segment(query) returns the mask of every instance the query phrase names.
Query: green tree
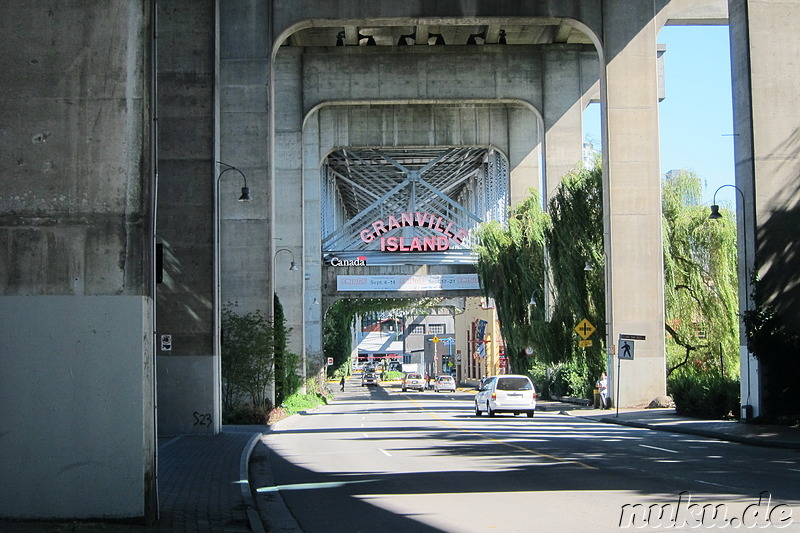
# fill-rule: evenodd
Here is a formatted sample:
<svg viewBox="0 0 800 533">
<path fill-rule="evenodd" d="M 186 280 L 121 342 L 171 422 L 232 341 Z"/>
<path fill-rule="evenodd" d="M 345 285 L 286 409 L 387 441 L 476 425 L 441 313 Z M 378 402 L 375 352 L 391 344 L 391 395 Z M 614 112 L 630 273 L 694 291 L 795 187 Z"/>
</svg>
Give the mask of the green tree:
<svg viewBox="0 0 800 533">
<path fill-rule="evenodd" d="M 529 198 L 512 209 L 508 224 L 505 228 L 495 221 L 483 224 L 478 228 L 476 250 L 479 256 L 477 270 L 485 295 L 494 299 L 506 352 L 513 372 L 528 372 L 530 363 L 524 349 L 539 346 L 546 337 L 545 328 L 546 301 L 544 280 L 545 276 L 544 235 L 549 223 L 547 215 L 542 211 L 540 198 L 537 192 L 532 190 Z"/>
<path fill-rule="evenodd" d="M 557 374 L 561 376 L 561 394 L 589 397 L 596 381 L 606 365 L 605 350 L 606 323 L 603 234 L 602 169 L 599 164 L 590 169 L 582 168 L 574 170 L 566 175 L 548 204 L 551 226 L 545 237 L 554 296 L 549 326 L 549 340 L 544 346 L 546 351 L 544 359 L 549 363 L 564 363 Z M 592 346 L 584 348 L 579 347 L 575 327 L 586 318 L 596 329 L 591 338 Z"/>
<path fill-rule="evenodd" d="M 274 341 L 275 353 L 274 357 L 275 363 L 275 393 L 276 405 L 281 405 L 285 400 L 299 389 L 302 383 L 302 377 L 297 373 L 300 362 L 300 355 L 287 351 L 287 337 L 291 330 L 285 326 L 286 320 L 282 305 L 277 294 L 274 294 Z"/>
<path fill-rule="evenodd" d="M 233 309 L 233 305 L 229 303 L 222 308 L 222 364 L 223 407 L 226 411 L 230 410 L 245 397 L 249 397 L 253 406 L 270 408 L 269 391 L 273 381 L 274 343 L 275 339 L 272 322 L 258 310 L 244 314 L 237 314 Z"/>
<path fill-rule="evenodd" d="M 702 373 L 711 369 L 734 378 L 739 374 L 738 331 L 739 327 L 737 286 L 736 225 L 733 213 L 726 209 L 721 219 L 709 220 L 707 206 L 702 203 L 702 187 L 700 179 L 693 172 L 681 171 L 668 174 L 662 184 L 665 313 L 667 337 L 667 355 L 668 375 L 677 369 L 687 366 Z"/>
</svg>

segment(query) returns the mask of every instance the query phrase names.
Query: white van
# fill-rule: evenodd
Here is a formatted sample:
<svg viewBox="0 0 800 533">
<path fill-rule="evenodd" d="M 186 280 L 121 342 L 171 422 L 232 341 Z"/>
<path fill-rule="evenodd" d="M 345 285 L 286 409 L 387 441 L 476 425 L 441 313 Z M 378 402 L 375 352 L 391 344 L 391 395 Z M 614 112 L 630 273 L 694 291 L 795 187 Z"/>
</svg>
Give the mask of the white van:
<svg viewBox="0 0 800 533">
<path fill-rule="evenodd" d="M 496 413 L 505 412 L 517 415 L 524 412 L 529 417 L 533 417 L 536 406 L 537 393 L 530 379 L 524 375 L 502 375 L 490 377 L 484 380 L 475 397 L 475 415 L 480 417 L 484 410 L 490 418 Z"/>
</svg>

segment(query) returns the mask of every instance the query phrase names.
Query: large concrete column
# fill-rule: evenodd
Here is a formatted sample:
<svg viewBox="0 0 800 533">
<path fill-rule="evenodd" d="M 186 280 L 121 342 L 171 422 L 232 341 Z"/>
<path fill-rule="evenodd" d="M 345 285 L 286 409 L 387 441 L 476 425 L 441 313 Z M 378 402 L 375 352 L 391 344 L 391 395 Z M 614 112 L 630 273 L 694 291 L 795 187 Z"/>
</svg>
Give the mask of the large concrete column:
<svg viewBox="0 0 800 533">
<path fill-rule="evenodd" d="M 274 111 L 274 148 L 275 158 L 272 163 L 274 224 L 273 229 L 275 255 L 272 264 L 275 291 L 282 303 L 286 318 L 286 326 L 292 330 L 288 340 L 288 349 L 302 357 L 298 374 L 305 380 L 306 367 L 305 320 L 304 280 L 306 268 L 304 261 L 304 212 L 314 213 L 313 206 L 305 206 L 303 194 L 303 157 L 302 142 L 303 112 L 302 48 L 286 47 L 277 52 L 273 69 L 274 101 L 280 103 Z M 298 266 L 298 270 L 288 270 L 292 260 Z M 317 184 L 319 184 L 319 175 L 317 171 Z"/>
<path fill-rule="evenodd" d="M 168 1 L 158 2 L 158 87 L 157 102 L 158 124 L 158 199 L 156 236 L 164 251 L 163 282 L 158 285 L 156 296 L 157 334 L 171 336 L 171 344 L 158 342 L 158 427 L 161 435 L 217 432 L 221 426 L 219 360 L 215 352 L 214 307 L 215 288 L 214 271 L 214 194 L 217 176 L 214 147 L 215 131 L 215 108 L 214 104 L 216 15 L 215 1 L 192 2 Z"/>
<path fill-rule="evenodd" d="M 219 180 L 217 200 L 219 232 L 217 236 L 217 296 L 215 333 L 219 333 L 219 314 L 221 306 L 233 305 L 233 311 L 242 314 L 258 310 L 271 317 L 273 309 L 273 288 L 271 282 L 271 263 L 273 256 L 273 243 L 272 232 L 272 192 L 269 178 L 270 112 L 269 100 L 270 86 L 269 74 L 271 58 L 270 3 L 257 0 L 217 1 L 219 12 L 218 45 L 218 79 L 217 90 L 218 122 L 216 142 L 217 160 L 242 170 L 252 195 L 249 202 L 237 202 L 244 181 L 235 171 L 228 172 Z M 218 176 L 226 167 L 222 165 L 217 168 Z M 221 345 L 217 342 L 216 353 L 221 353 Z M 274 389 L 268 395 L 274 402 Z M 289 260 L 281 254 L 281 260 Z"/>
<path fill-rule="evenodd" d="M 739 247 L 739 260 L 746 268 L 740 270 L 739 299 L 741 312 L 753 307 L 748 292 L 752 292 L 747 273 L 757 271 L 760 278 L 758 290 L 764 297 L 764 304 L 773 306 L 782 322 L 793 332 L 800 326 L 800 302 L 789 288 L 797 286 L 800 261 L 795 253 L 797 226 L 800 221 L 800 197 L 797 193 L 800 173 L 800 110 L 797 104 L 799 87 L 797 51 L 800 46 L 800 5 L 794 1 L 729 0 L 733 86 L 736 186 L 743 192 L 744 204 L 732 188 L 724 198 L 735 198 L 737 206 L 738 240 L 745 245 Z M 761 373 L 759 361 L 749 354 L 743 330 L 741 340 L 741 404 L 753 406 L 753 416 L 769 413 L 769 397 L 761 398 L 762 379 L 770 377 Z"/>
<path fill-rule="evenodd" d="M 156 453 L 153 350 L 151 155 L 150 55 L 151 15 L 149 2 L 50 2 L 33 4 L 23 0 L 7 0 L 0 3 L 0 48 L 0 131 L 0 385 L 0 487 L 0 517 L 48 519 L 125 518 L 154 518 L 156 510 Z"/>
<path fill-rule="evenodd" d="M 605 221 L 607 265 L 607 315 L 610 346 L 617 345 L 619 334 L 644 335 L 646 341 L 635 341 L 634 360 L 622 360 L 620 376 L 616 374 L 616 357 L 610 368 L 615 389 L 619 385 L 619 406 L 627 406 L 645 403 L 666 392 L 662 234 L 661 229 L 661 188 L 659 164 L 658 97 L 656 42 L 657 30 L 652 3 L 633 3 L 623 0 L 607 0 L 604 15 L 604 58 L 606 62 L 601 92 L 604 117 L 603 150 L 606 191 Z"/>
</svg>

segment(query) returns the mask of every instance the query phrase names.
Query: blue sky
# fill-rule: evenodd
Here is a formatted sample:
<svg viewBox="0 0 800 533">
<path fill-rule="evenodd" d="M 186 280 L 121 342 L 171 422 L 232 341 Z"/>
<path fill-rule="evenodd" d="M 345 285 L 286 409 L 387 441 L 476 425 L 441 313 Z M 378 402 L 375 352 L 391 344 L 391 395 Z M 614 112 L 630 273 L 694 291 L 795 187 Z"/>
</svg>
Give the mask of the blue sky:
<svg viewBox="0 0 800 533">
<path fill-rule="evenodd" d="M 733 148 L 733 137 L 729 38 L 727 26 L 667 26 L 660 32 L 658 42 L 666 44 L 665 65 L 665 100 L 659 104 L 660 142 L 660 164 L 662 174 L 674 169 L 687 169 L 696 172 L 705 185 L 704 199 L 710 204 L 715 190 L 721 185 L 735 183 Z M 588 140 L 597 144 L 600 138 L 599 107 L 592 104 L 585 115 L 585 133 Z M 725 188 L 717 196 L 718 203 L 734 203 L 735 189 Z"/>
</svg>

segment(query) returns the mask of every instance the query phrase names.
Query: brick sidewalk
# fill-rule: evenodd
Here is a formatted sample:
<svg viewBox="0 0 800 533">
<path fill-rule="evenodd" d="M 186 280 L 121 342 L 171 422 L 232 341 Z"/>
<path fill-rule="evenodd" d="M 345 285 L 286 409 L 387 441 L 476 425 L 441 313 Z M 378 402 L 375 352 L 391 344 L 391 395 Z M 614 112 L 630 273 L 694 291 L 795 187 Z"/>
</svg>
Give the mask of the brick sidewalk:
<svg viewBox="0 0 800 533">
<path fill-rule="evenodd" d="M 169 439 L 159 439 L 158 478 L 160 517 L 157 524 L 148 526 L 119 521 L 22 521 L 0 520 L 0 531 L 7 533 L 51 533 L 84 532 L 88 533 L 131 532 L 155 533 L 168 532 L 240 533 L 260 530 L 260 521 L 251 530 L 249 515 L 257 516 L 254 510 L 248 513 L 250 491 L 246 481 L 249 449 L 267 427 L 263 426 L 225 426 L 220 434 L 209 436 L 182 436 Z"/>
</svg>

